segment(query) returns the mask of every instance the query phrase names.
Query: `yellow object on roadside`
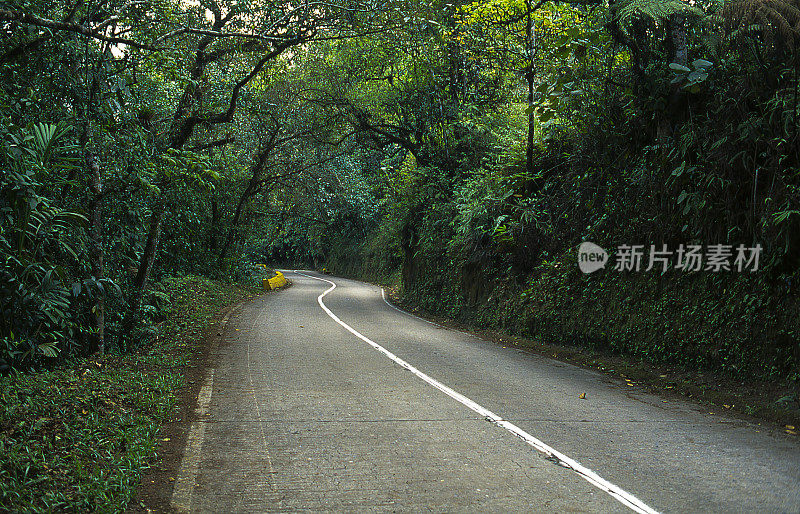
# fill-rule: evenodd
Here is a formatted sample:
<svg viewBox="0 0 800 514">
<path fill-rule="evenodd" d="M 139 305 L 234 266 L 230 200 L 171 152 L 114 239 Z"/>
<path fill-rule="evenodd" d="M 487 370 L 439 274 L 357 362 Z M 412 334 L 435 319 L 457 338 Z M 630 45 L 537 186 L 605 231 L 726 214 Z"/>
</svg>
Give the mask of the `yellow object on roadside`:
<svg viewBox="0 0 800 514">
<path fill-rule="evenodd" d="M 288 282 L 282 273 L 276 270 L 276 276 L 269 279 L 263 279 L 262 283 L 265 290 L 277 289 L 285 286 Z"/>
</svg>

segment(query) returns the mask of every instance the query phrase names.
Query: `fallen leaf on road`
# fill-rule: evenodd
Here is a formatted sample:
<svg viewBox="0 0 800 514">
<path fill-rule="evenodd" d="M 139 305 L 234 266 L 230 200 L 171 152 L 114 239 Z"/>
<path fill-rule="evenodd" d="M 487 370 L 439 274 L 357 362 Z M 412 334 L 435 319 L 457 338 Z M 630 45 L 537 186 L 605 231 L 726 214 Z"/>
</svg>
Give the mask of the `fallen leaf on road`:
<svg viewBox="0 0 800 514">
<path fill-rule="evenodd" d="M 585 393 L 581 393 L 579 396 L 580 399 L 584 399 L 586 398 L 586 394 Z"/>
<path fill-rule="evenodd" d="M 167 438 L 163 438 L 162 441 L 167 442 L 171 440 L 169 437 L 165 437 Z"/>
<path fill-rule="evenodd" d="M 795 428 L 795 426 L 793 425 L 787 425 L 789 424 L 785 425 L 785 428 L 790 430 L 794 430 Z"/>
<path fill-rule="evenodd" d="M 794 430 L 786 429 L 786 433 L 793 435 L 797 435 L 797 432 Z"/>
</svg>

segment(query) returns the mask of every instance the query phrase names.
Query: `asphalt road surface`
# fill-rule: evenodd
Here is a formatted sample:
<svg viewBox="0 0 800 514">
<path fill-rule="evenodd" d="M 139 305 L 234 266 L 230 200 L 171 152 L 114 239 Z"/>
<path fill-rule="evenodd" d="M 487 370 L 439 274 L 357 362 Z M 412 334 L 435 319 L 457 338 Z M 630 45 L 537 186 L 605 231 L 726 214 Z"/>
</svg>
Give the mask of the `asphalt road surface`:
<svg viewBox="0 0 800 514">
<path fill-rule="evenodd" d="M 209 369 L 198 399 L 199 421 L 193 423 L 171 502 L 180 511 L 227 512 L 301 511 L 579 512 L 800 512 L 800 445 L 796 439 L 745 422 L 713 415 L 693 404 L 649 395 L 599 374 L 443 328 L 397 310 L 384 301 L 380 287 L 308 272 L 285 272 L 294 286 L 245 304 L 228 320 L 214 369 Z"/>
</svg>

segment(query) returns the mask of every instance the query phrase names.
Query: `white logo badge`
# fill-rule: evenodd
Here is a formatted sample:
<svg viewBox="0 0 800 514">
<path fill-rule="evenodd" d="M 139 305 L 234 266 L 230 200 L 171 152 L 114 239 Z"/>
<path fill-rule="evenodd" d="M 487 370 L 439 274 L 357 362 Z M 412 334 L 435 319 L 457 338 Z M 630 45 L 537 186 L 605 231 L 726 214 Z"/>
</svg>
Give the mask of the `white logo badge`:
<svg viewBox="0 0 800 514">
<path fill-rule="evenodd" d="M 603 248 L 591 242 L 584 242 L 579 246 L 578 253 L 578 263 L 580 270 L 584 273 L 589 274 L 602 268 L 604 268 L 608 260 L 608 254 Z"/>
</svg>

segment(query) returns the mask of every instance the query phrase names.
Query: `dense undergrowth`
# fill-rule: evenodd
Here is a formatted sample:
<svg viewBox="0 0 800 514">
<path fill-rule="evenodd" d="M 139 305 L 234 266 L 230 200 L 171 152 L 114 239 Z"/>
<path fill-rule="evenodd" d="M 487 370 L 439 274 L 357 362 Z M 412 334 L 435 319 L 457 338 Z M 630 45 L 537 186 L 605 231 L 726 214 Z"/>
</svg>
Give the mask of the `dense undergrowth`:
<svg viewBox="0 0 800 514">
<path fill-rule="evenodd" d="M 174 415 L 176 389 L 183 385 L 185 366 L 197 358 L 199 342 L 206 324 L 225 306 L 255 293 L 254 288 L 229 284 L 195 276 L 167 278 L 158 284 L 162 300 L 159 308 L 163 318 L 151 343 L 130 354 L 113 354 L 70 360 L 44 372 L 22 371 L 0 378 L 0 504 L 3 510 L 23 512 L 75 511 L 122 512 L 133 495 L 143 472 L 155 462 L 160 427 Z"/>
</svg>

